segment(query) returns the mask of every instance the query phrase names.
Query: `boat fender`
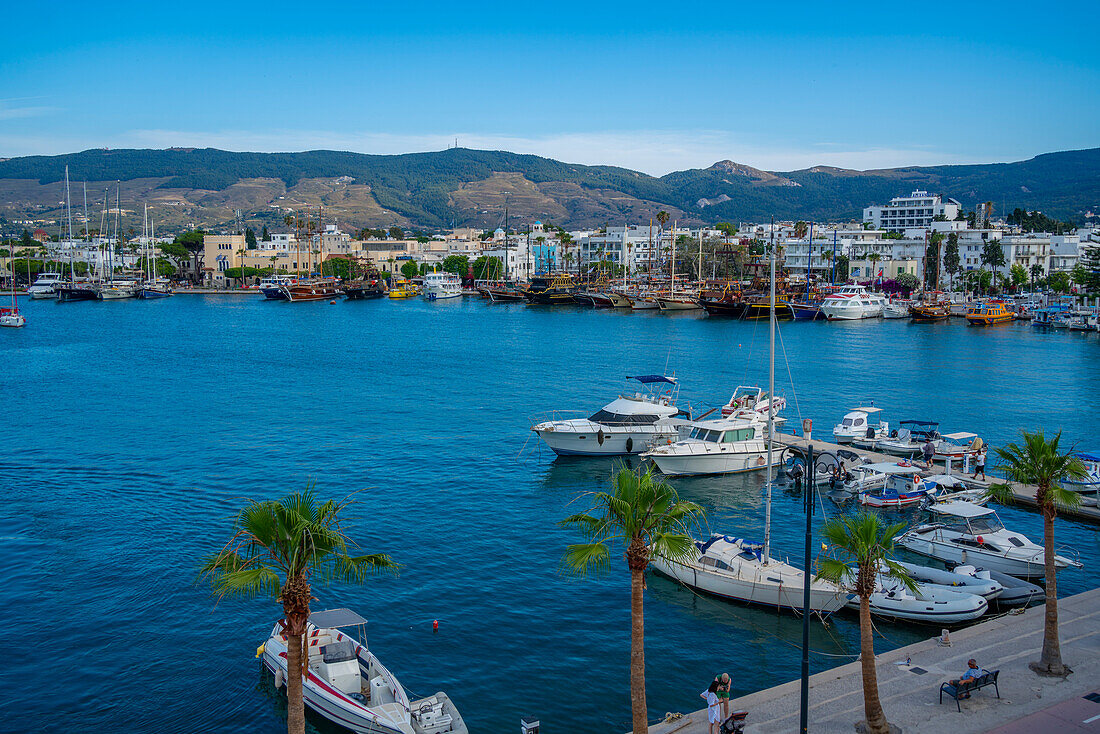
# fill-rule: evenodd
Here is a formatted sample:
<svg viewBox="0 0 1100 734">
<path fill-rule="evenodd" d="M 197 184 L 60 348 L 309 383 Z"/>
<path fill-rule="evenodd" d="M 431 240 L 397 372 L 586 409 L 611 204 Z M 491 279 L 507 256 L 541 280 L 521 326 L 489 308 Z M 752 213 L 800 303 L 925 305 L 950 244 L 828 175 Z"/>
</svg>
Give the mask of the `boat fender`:
<svg viewBox="0 0 1100 734">
<path fill-rule="evenodd" d="M 255 657 L 259 659 L 264 652 L 265 648 L 265 644 L 262 644 L 257 648 Z"/>
<path fill-rule="evenodd" d="M 276 689 L 283 687 L 284 679 L 284 675 L 282 669 L 278 668 L 275 672 L 274 677 L 274 681 Z"/>
<path fill-rule="evenodd" d="M 984 539 L 982 536 L 978 536 L 977 538 L 977 542 L 981 545 L 984 545 Z"/>
<path fill-rule="evenodd" d="M 597 431 L 597 441 L 600 446 L 602 446 L 604 442 L 605 438 L 604 432 L 603 432 L 602 428 Z"/>
<path fill-rule="evenodd" d="M 627 437 L 625 446 L 627 453 L 631 453 L 633 448 L 633 444 L 632 437 Z"/>
</svg>

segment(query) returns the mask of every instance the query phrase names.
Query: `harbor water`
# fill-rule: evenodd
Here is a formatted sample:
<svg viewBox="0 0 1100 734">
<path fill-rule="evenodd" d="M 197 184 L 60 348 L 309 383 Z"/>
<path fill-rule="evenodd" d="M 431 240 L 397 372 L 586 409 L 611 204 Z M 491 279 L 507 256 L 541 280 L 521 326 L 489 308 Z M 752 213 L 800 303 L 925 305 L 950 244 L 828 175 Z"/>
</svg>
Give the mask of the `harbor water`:
<svg viewBox="0 0 1100 734">
<path fill-rule="evenodd" d="M 7 566 L 0 610 L 7 622 L 0 701 L 10 731 L 278 732 L 285 708 L 254 656 L 281 610 L 270 598 L 215 600 L 196 576 L 202 558 L 228 542 L 234 512 L 250 499 L 275 498 L 312 484 L 323 497 L 355 496 L 345 529 L 366 551 L 390 553 L 403 567 L 399 576 L 315 589 L 315 608 L 347 606 L 369 618 L 369 645 L 414 696 L 447 690 L 474 732 L 516 731 L 521 715 L 537 716 L 547 732 L 621 732 L 629 728 L 629 582 L 621 559 L 601 578 L 575 579 L 560 569 L 562 551 L 577 538 L 556 525 L 579 494 L 606 486 L 614 461 L 552 456 L 528 430 L 552 410 L 592 413 L 623 389 L 625 375 L 674 372 L 682 384 L 680 403 L 700 412 L 725 402 L 737 384 L 767 384 L 768 324 L 719 320 L 692 313 L 670 314 L 488 304 L 478 299 L 281 304 L 254 297 L 179 296 L 166 300 L 89 303 L 23 302 L 28 327 L 0 334 L 1 396 L 8 419 L 1 477 L 0 550 Z M 873 399 L 886 420 L 938 420 L 942 432 L 975 431 L 996 447 L 1027 429 L 1062 430 L 1064 444 L 1095 449 L 1100 411 L 1100 335 L 1036 330 L 1026 323 L 974 329 L 958 319 L 934 325 L 887 321 L 782 324 L 776 372 L 790 428 L 809 417 L 823 439 L 847 409 Z M 650 718 L 700 707 L 699 693 L 717 672 L 731 672 L 734 697 L 798 677 L 801 621 L 797 617 L 698 596 L 666 579 L 653 575 L 645 598 Z M 764 476 L 673 479 L 681 495 L 706 507 L 710 528 L 742 537 L 762 537 Z M 1100 584 L 1100 547 L 1095 526 L 1060 519 L 1056 542 L 1079 553 L 1086 568 L 1061 574 L 1059 593 L 1070 595 Z M 854 616 L 842 612 L 813 628 L 814 671 L 854 660 L 859 634 Z M 801 497 L 777 488 L 774 497 L 773 552 L 802 564 Z M 879 623 L 879 651 L 939 634 L 928 627 Z M 1027 509 L 998 508 L 1006 525 L 1040 541 L 1041 518 Z M 824 499 L 814 521 L 847 511 Z M 310 715 L 310 725 L 327 732 L 336 730 Z M 910 521 L 920 513 L 886 513 Z"/>
</svg>

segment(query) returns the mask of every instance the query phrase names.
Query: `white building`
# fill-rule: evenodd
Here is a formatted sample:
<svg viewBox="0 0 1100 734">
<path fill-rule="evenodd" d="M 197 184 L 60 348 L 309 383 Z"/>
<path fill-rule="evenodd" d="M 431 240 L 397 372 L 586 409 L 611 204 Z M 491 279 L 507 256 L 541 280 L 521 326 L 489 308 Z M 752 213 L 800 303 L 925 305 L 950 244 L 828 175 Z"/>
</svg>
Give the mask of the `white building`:
<svg viewBox="0 0 1100 734">
<path fill-rule="evenodd" d="M 936 217 L 940 216 L 952 221 L 958 216 L 961 206 L 955 199 L 942 200 L 941 196 L 918 190 L 909 196 L 895 197 L 885 206 L 871 206 L 864 209 L 863 222 L 872 224 L 875 228 L 902 233 L 908 228 L 929 228 Z"/>
</svg>

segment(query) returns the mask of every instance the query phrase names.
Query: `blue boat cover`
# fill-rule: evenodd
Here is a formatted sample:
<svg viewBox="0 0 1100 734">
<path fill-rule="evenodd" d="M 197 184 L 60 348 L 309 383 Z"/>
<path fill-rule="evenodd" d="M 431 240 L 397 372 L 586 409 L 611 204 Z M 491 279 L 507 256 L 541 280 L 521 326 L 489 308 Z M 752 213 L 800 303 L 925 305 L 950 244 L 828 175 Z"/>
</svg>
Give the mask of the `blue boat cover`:
<svg viewBox="0 0 1100 734">
<path fill-rule="evenodd" d="M 644 384 L 661 383 L 675 384 L 675 379 L 660 375 L 641 375 L 639 376 L 627 376 L 627 379 L 634 379 Z"/>
<path fill-rule="evenodd" d="M 1076 452 L 1076 456 L 1081 459 L 1087 461 L 1100 461 L 1100 450 L 1093 450 L 1089 451 L 1084 451 Z"/>
</svg>

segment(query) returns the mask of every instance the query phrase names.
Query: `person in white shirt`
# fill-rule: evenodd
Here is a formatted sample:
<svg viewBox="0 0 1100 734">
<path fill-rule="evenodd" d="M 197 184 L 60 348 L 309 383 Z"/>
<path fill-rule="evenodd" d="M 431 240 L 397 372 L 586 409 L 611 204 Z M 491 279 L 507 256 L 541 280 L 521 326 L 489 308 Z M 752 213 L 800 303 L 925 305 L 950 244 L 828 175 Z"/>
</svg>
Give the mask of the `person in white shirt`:
<svg viewBox="0 0 1100 734">
<path fill-rule="evenodd" d="M 709 734 L 718 734 L 720 722 L 720 713 L 721 709 L 718 696 L 717 697 L 718 682 L 716 678 L 711 683 L 707 690 L 699 694 L 707 703 L 707 708 L 709 724 Z"/>
</svg>

